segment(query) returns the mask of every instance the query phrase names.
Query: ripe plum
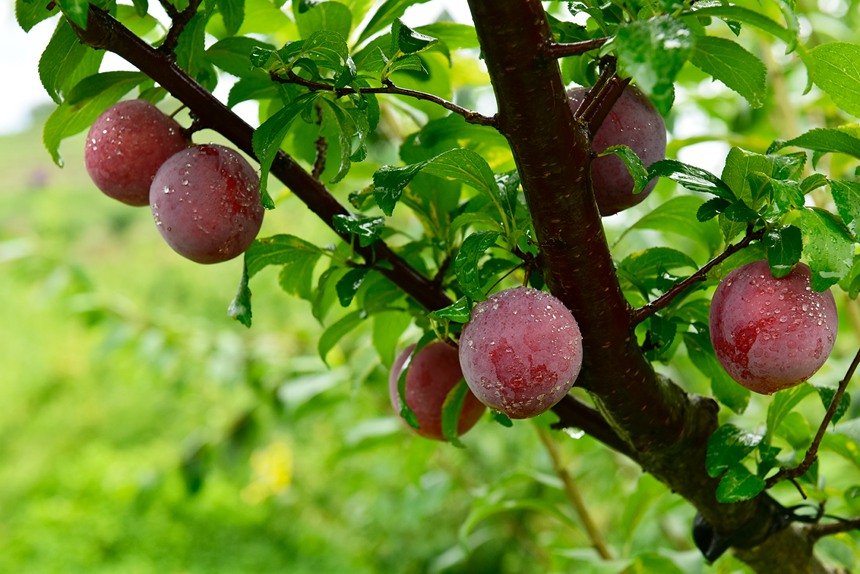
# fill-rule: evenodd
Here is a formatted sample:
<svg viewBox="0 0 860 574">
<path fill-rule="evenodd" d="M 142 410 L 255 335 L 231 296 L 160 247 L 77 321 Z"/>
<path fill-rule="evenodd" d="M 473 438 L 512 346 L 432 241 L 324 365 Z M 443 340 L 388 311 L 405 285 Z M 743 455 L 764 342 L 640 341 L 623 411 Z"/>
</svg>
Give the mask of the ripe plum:
<svg viewBox="0 0 860 574">
<path fill-rule="evenodd" d="M 151 185 L 150 202 L 153 217 L 163 237 L 176 252 L 191 260 L 201 263 L 217 263 L 232 259 L 247 249 L 255 238 L 261 226 L 264 212 L 259 191 L 259 177 L 249 163 L 237 152 L 221 145 L 209 144 L 193 146 L 179 152 L 167 160 L 158 171 Z"/>
<path fill-rule="evenodd" d="M 816 293 L 810 287 L 811 270 L 802 262 L 786 276 L 778 279 L 772 277 L 767 261 L 755 261 L 733 270 L 719 284 L 712 299 L 710 313 L 710 336 L 717 358 L 725 370 L 735 381 L 757 393 L 768 394 L 797 385 L 814 374 L 828 358 L 836 340 L 837 314 L 833 294 L 828 291 Z"/>
<path fill-rule="evenodd" d="M 466 381 L 479 400 L 515 419 L 535 416 L 549 409 L 565 396 L 576 380 L 582 364 L 582 347 L 580 330 L 574 317 L 562 302 L 547 292 L 530 288 L 514 288 L 499 292 L 475 306 L 469 323 L 465 325 L 460 340 L 460 362 Z"/>
<path fill-rule="evenodd" d="M 425 346 L 412 358 L 406 378 L 405 395 L 406 403 L 415 414 L 420 427 L 412 430 L 424 437 L 437 440 L 445 440 L 442 430 L 442 413 L 443 405 L 449 393 L 463 377 L 459 362 L 457 350 L 439 340 Z M 462 407 L 458 424 L 458 435 L 462 435 L 473 427 L 487 408 L 468 390 Z M 389 379 L 389 390 L 391 402 L 395 410 L 398 411 L 398 380 L 405 363 L 415 346 L 411 345 L 405 349 L 395 361 Z"/>
<path fill-rule="evenodd" d="M 134 206 L 148 205 L 151 183 L 159 167 L 174 154 L 188 146 L 188 142 L 179 124 L 146 100 L 136 99 L 119 102 L 109 108 L 98 117 L 88 132 L 85 150 L 85 164 L 89 175 L 98 188 L 107 195 L 124 203 Z"/>
</svg>

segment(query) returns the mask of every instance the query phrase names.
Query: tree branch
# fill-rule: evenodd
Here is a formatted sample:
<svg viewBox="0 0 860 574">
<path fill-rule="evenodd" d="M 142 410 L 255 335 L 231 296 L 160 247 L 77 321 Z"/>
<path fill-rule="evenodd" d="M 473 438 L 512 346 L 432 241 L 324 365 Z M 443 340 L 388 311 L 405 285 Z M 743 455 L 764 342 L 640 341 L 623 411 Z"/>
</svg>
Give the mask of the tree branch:
<svg viewBox="0 0 860 574">
<path fill-rule="evenodd" d="M 721 263 L 734 254 L 750 245 L 753 241 L 762 239 L 763 229 L 755 232 L 750 228 L 744 238 L 736 244 L 730 245 L 721 253 L 712 259 L 697 271 L 682 281 L 676 284 L 665 293 L 653 301 L 640 308 L 633 311 L 632 316 L 632 324 L 637 325 L 659 311 L 667 307 L 680 295 L 693 284 L 706 280 L 707 273 L 717 265 Z"/>
<path fill-rule="evenodd" d="M 574 114 L 587 128 L 589 136 L 592 140 L 610 111 L 629 83 L 630 79 L 622 79 L 616 73 L 616 64 L 614 58 L 608 58 L 605 64 L 600 76 L 595 84 L 587 93 Z"/>
<path fill-rule="evenodd" d="M 817 458 L 818 450 L 827 428 L 832 420 L 839 406 L 842 397 L 850 381 L 853 377 L 860 363 L 860 350 L 859 348 L 845 375 L 841 380 L 815 436 L 801 463 L 794 467 L 787 468 L 783 467 L 778 473 L 766 481 L 766 488 L 769 488 L 783 480 L 793 480 L 805 474 L 812 466 Z"/>
<path fill-rule="evenodd" d="M 812 540 L 817 540 L 825 536 L 833 535 L 860 529 L 860 518 L 854 518 L 852 519 L 841 519 L 837 522 L 826 524 L 816 524 L 808 528 L 808 534 Z"/>
<path fill-rule="evenodd" d="M 598 48 L 602 46 L 608 42 L 609 38 L 605 37 L 571 43 L 550 43 L 546 48 L 546 53 L 548 57 L 556 59 L 571 56 L 581 55 Z"/>
<path fill-rule="evenodd" d="M 174 56 L 174 51 L 178 43 L 179 37 L 187 25 L 196 13 L 199 6 L 202 0 L 190 0 L 189 4 L 184 10 L 179 11 L 168 2 L 162 0 L 161 3 L 172 20 L 172 24 L 164 40 L 158 50 L 167 55 L 172 59 Z"/>
<path fill-rule="evenodd" d="M 154 80 L 185 105 L 202 124 L 216 131 L 249 156 L 255 158 L 252 142 L 253 128 L 190 77 L 165 54 L 148 45 L 104 11 L 90 5 L 87 30 L 75 29 L 81 41 L 94 48 L 108 50 L 117 54 Z M 370 263 L 385 261 L 387 265 L 374 267 L 429 311 L 445 307 L 453 303 L 447 294 L 418 272 L 395 253 L 381 240 L 371 246 L 354 248 Z M 346 241 L 353 240 L 350 236 L 333 229 L 334 215 L 349 213 L 326 188 L 291 157 L 280 150 L 271 167 L 271 173 L 289 188 L 315 214 Z"/>
<path fill-rule="evenodd" d="M 289 83 L 303 86 L 313 91 L 328 91 L 339 97 L 352 94 L 387 94 L 405 96 L 434 103 L 452 112 L 462 116 L 467 123 L 495 127 L 497 118 L 486 116 L 429 93 L 398 87 L 389 80 L 385 80 L 382 87 L 370 87 L 357 89 L 350 87 L 336 88 L 330 84 L 308 80 L 290 71 L 286 77 L 273 73 L 269 74 L 273 80 L 280 83 Z"/>
</svg>

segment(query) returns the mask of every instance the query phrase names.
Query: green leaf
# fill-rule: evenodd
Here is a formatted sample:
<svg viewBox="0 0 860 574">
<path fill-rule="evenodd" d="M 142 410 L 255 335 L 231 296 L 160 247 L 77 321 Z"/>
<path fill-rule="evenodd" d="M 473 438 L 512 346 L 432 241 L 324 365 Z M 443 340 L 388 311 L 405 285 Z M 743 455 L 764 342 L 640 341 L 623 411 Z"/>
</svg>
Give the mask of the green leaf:
<svg viewBox="0 0 860 574">
<path fill-rule="evenodd" d="M 353 141 L 355 137 L 360 142 L 369 130 L 366 122 L 355 121 L 363 116 L 354 109 L 344 109 L 336 102 L 328 98 L 320 98 L 317 100 L 323 108 L 323 130 L 328 131 L 334 130 L 337 135 L 337 146 L 340 151 L 338 169 L 337 173 L 330 179 L 330 183 L 336 183 L 345 177 L 350 170 L 352 158 Z"/>
<path fill-rule="evenodd" d="M 450 22 L 437 22 L 418 27 L 414 31 L 438 39 L 451 49 L 470 49 L 479 48 L 479 44 L 475 30 L 473 26 L 465 24 Z"/>
<path fill-rule="evenodd" d="M 341 306 L 348 307 L 352 301 L 362 284 L 369 270 L 367 267 L 357 267 L 349 270 L 336 284 L 336 290 Z"/>
<path fill-rule="evenodd" d="M 386 215 L 390 216 L 404 189 L 420 170 L 439 177 L 449 178 L 467 185 L 490 196 L 501 213 L 505 212 L 493 172 L 485 160 L 479 154 L 467 149 L 459 148 L 446 151 L 428 160 L 403 167 L 382 166 L 373 176 L 374 188 L 373 193 L 378 205 Z"/>
<path fill-rule="evenodd" d="M 89 128 L 103 111 L 118 101 L 126 94 L 146 79 L 144 75 L 136 72 L 108 72 L 91 76 L 83 80 L 73 89 L 71 94 L 75 95 L 74 103 L 65 102 L 55 109 L 46 121 L 43 130 L 43 142 L 56 164 L 62 167 L 63 163 L 59 150 L 59 146 L 62 140 Z"/>
<path fill-rule="evenodd" d="M 735 196 L 732 190 L 723 180 L 707 171 L 697 167 L 674 160 L 668 159 L 658 161 L 650 165 L 648 169 L 649 180 L 655 177 L 666 177 L 692 191 L 709 193 L 728 201 L 735 201 Z"/>
<path fill-rule="evenodd" d="M 647 277 L 653 277 L 672 270 L 688 268 L 695 270 L 699 267 L 690 256 L 680 251 L 666 247 L 655 247 L 632 253 L 619 263 L 618 270 L 635 283 L 638 278 Z"/>
<path fill-rule="evenodd" d="M 247 266 L 243 264 L 243 270 L 237 292 L 230 304 L 228 308 L 228 316 L 237 320 L 247 328 L 251 328 L 252 320 L 251 293 L 249 286 L 249 276 L 247 270 Z"/>
<path fill-rule="evenodd" d="M 314 32 L 325 31 L 337 33 L 345 42 L 349 37 L 352 26 L 352 14 L 349 7 L 339 2 L 328 1 L 319 3 L 304 11 L 294 11 L 297 25 L 301 38 L 309 38 Z"/>
<path fill-rule="evenodd" d="M 97 51 L 81 43 L 76 33 L 65 19 L 61 19 L 39 61 L 38 68 L 39 76 L 43 86 L 51 98 L 58 104 L 62 103 L 65 93 L 86 77 L 97 73 L 104 54 L 101 50 Z"/>
<path fill-rule="evenodd" d="M 753 474 L 743 465 L 737 464 L 730 467 L 722 477 L 716 491 L 716 497 L 719 502 L 726 503 L 739 502 L 753 498 L 764 490 L 765 486 L 765 481 L 761 478 Z"/>
<path fill-rule="evenodd" d="M 268 208 L 274 207 L 274 203 L 268 193 L 267 188 L 268 175 L 272 164 L 289 129 L 291 123 L 299 113 L 306 108 L 316 95 L 309 94 L 298 98 L 280 110 L 260 125 L 254 132 L 252 139 L 252 146 L 255 154 L 260 164 L 260 172 L 261 191 L 264 206 Z"/>
<path fill-rule="evenodd" d="M 816 128 L 790 140 L 778 140 L 773 143 L 768 150 L 769 154 L 790 146 L 812 150 L 825 153 L 843 153 L 860 159 L 860 139 L 852 132 L 837 128 Z"/>
<path fill-rule="evenodd" d="M 854 258 L 855 244 L 847 230 L 833 215 L 826 211 L 818 208 L 808 208 L 801 210 L 801 228 L 806 259 L 812 271 L 811 285 L 814 291 L 821 292 L 838 282 L 850 272 Z"/>
<path fill-rule="evenodd" d="M 412 322 L 412 317 L 404 311 L 386 311 L 378 313 L 373 316 L 373 323 L 372 338 L 373 344 L 380 358 L 381 364 L 388 369 L 392 367 L 400 337 Z"/>
<path fill-rule="evenodd" d="M 773 433 L 779 426 L 787 415 L 807 396 L 813 392 L 813 388 L 808 384 L 802 384 L 779 392 L 775 395 L 768 408 L 766 420 L 768 434 Z"/>
<path fill-rule="evenodd" d="M 356 45 L 360 45 L 371 37 L 391 24 L 396 18 L 400 18 L 409 6 L 426 2 L 428 0 L 386 0 L 373 14 L 373 15 L 367 23 L 358 38 Z"/>
<path fill-rule="evenodd" d="M 50 5 L 46 2 L 42 2 L 33 0 L 15 0 L 15 14 L 17 22 L 25 32 L 29 32 L 34 26 L 42 21 L 54 16 L 59 12 L 59 4 Z"/>
<path fill-rule="evenodd" d="M 80 28 L 85 29 L 87 28 L 87 19 L 89 8 L 90 0 L 57 0 L 65 16 Z"/>
<path fill-rule="evenodd" d="M 493 245 L 500 236 L 499 232 L 491 231 L 481 231 L 469 235 L 464 241 L 455 259 L 455 268 L 458 282 L 466 294 L 474 300 L 483 301 L 486 297 L 483 291 L 483 285 L 481 284 L 479 262 L 489 247 Z"/>
<path fill-rule="evenodd" d="M 465 295 L 449 306 L 434 311 L 429 314 L 430 318 L 438 320 L 447 320 L 459 323 L 467 323 L 471 316 L 471 304 L 469 299 Z"/>
<path fill-rule="evenodd" d="M 701 372 L 711 380 L 711 387 L 713 395 L 719 402 L 738 414 L 744 413 L 749 403 L 751 392 L 731 379 L 716 359 L 710 340 L 707 333 L 684 333 L 684 343 L 690 360 Z"/>
<path fill-rule="evenodd" d="M 434 43 L 438 43 L 438 39 L 418 32 L 408 27 L 398 18 L 392 23 L 391 34 L 391 49 L 392 53 L 401 52 L 405 54 L 414 54 L 425 50 L 431 47 Z"/>
<path fill-rule="evenodd" d="M 222 16 L 227 33 L 234 36 L 242 25 L 245 15 L 245 0 L 217 0 L 216 4 Z"/>
<path fill-rule="evenodd" d="M 846 392 L 841 397 L 830 424 L 835 425 L 847 412 L 851 403 L 851 397 L 850 393 Z M 812 385 L 818 393 L 825 411 L 829 408 L 837 391 L 836 388 Z"/>
<path fill-rule="evenodd" d="M 619 25 L 614 42 L 619 65 L 623 71 L 633 77 L 640 88 L 649 95 L 656 108 L 664 115 L 670 110 L 674 96 L 674 79 L 692 52 L 695 40 L 689 28 L 681 21 L 667 15 L 645 20 L 639 20 Z"/>
<path fill-rule="evenodd" d="M 364 310 L 357 310 L 346 315 L 325 329 L 318 341 L 318 352 L 322 360 L 327 364 L 327 358 L 328 354 L 343 337 L 356 328 L 368 317 Z"/>
<path fill-rule="evenodd" d="M 848 228 L 855 237 L 860 234 L 860 182 L 834 180 L 830 182 L 831 193 L 839 215 Z"/>
<path fill-rule="evenodd" d="M 764 437 L 744 431 L 731 424 L 723 424 L 708 439 L 706 459 L 706 470 L 711 477 L 716 477 L 739 463 L 750 453 L 755 450 Z"/>
<path fill-rule="evenodd" d="M 245 253 L 245 263 L 249 279 L 264 268 L 271 265 L 283 266 L 278 280 L 281 287 L 287 292 L 308 300 L 312 300 L 313 296 L 312 282 L 314 269 L 323 252 L 320 248 L 297 237 L 282 234 L 264 238 L 256 239 Z"/>
<path fill-rule="evenodd" d="M 442 414 L 441 427 L 444 438 L 452 445 L 461 448 L 465 448 L 458 438 L 459 434 L 458 430 L 460 416 L 465 400 L 469 392 L 469 388 L 466 383 L 462 378 L 449 392 L 446 397 L 442 407 Z"/>
<path fill-rule="evenodd" d="M 707 222 L 713 219 L 725 211 L 732 204 L 728 201 L 719 197 L 714 197 L 701 205 L 697 211 L 696 218 L 701 223 Z"/>
<path fill-rule="evenodd" d="M 771 273 L 776 278 L 787 276 L 800 260 L 802 249 L 802 243 L 801 230 L 793 225 L 789 225 L 778 229 L 768 231 L 764 236 L 763 242 L 767 250 L 767 257 Z"/>
<path fill-rule="evenodd" d="M 353 214 L 349 215 L 338 214 L 333 217 L 333 225 L 336 231 L 343 233 L 352 235 L 358 238 L 361 247 L 366 247 L 372 244 L 379 239 L 381 232 L 385 226 L 385 219 L 382 217 L 362 216 Z"/>
<path fill-rule="evenodd" d="M 758 28 L 782 40 L 792 48 L 796 43 L 797 31 L 782 26 L 778 23 L 761 13 L 750 9 L 737 6 L 727 5 L 716 6 L 707 4 L 705 8 L 699 8 L 684 14 L 685 16 L 690 15 L 699 18 L 709 16 L 713 16 L 730 21 L 746 23 Z"/>
<path fill-rule="evenodd" d="M 727 39 L 707 36 L 696 37 L 696 44 L 690 58 L 692 64 L 721 82 L 745 98 L 753 108 L 759 108 L 764 105 L 767 89 L 767 69 L 760 59 L 735 42 Z"/>
<path fill-rule="evenodd" d="M 642 161 L 630 147 L 625 145 L 615 145 L 607 147 L 603 152 L 597 154 L 599 158 L 608 155 L 616 155 L 623 161 L 634 182 L 634 186 L 632 193 L 637 194 L 642 192 L 650 180 L 648 171 L 645 167 Z"/>
<path fill-rule="evenodd" d="M 860 45 L 841 42 L 834 42 L 820 45 L 812 49 L 810 53 L 813 63 L 811 71 L 813 81 L 834 100 L 837 106 L 856 117 L 860 117 Z"/>
<path fill-rule="evenodd" d="M 254 67 L 251 63 L 251 54 L 261 50 L 270 51 L 274 50 L 274 46 L 255 38 L 242 36 L 225 38 L 215 43 L 206 50 L 206 56 L 209 61 L 219 68 L 239 78 L 254 78 L 263 79 L 271 84 L 271 80 L 268 75 Z"/>
<path fill-rule="evenodd" d="M 617 243 L 631 231 L 637 229 L 648 229 L 677 234 L 690 238 L 706 246 L 710 253 L 714 253 L 720 246 L 722 241 L 717 223 L 713 222 L 703 224 L 697 221 L 697 214 L 705 202 L 700 198 L 689 195 L 679 195 L 670 199 L 645 215 L 624 231 L 618 238 Z"/>
</svg>

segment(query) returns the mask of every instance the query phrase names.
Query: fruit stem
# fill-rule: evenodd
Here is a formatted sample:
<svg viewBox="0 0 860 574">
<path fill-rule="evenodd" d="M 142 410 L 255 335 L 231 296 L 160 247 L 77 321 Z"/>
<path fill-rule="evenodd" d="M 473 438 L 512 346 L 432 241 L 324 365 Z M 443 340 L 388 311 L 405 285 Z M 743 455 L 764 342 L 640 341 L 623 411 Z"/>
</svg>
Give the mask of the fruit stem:
<svg viewBox="0 0 860 574">
<path fill-rule="evenodd" d="M 592 545 L 602 559 L 607 560 L 612 560 L 613 556 L 602 537 L 589 512 L 576 482 L 562 462 L 558 448 L 553 438 L 547 430 L 536 424 L 537 432 L 552 462 L 554 471 L 563 483 L 565 493 L 581 522 Z"/>
<path fill-rule="evenodd" d="M 792 480 L 803 475 L 809 470 L 816 460 L 819 447 L 827 428 L 835 415 L 848 384 L 853 377 L 860 363 L 860 350 L 859 348 L 844 377 L 840 382 L 838 387 L 831 400 L 830 404 L 820 425 L 814 439 L 800 464 L 791 468 L 782 467 L 779 472 L 766 481 L 766 488 L 769 488 L 783 480 Z"/>
</svg>

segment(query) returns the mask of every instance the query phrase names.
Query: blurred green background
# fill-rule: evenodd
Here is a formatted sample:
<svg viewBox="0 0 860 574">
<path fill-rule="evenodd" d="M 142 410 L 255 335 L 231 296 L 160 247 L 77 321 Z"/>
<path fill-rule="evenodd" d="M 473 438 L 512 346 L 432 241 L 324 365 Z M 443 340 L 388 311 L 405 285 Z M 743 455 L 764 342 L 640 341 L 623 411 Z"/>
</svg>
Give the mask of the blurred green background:
<svg viewBox="0 0 860 574">
<path fill-rule="evenodd" d="M 519 422 L 507 430 L 486 419 L 464 438 L 465 450 L 416 438 L 391 414 L 386 375 L 366 330 L 349 335 L 322 363 L 315 348 L 322 329 L 307 303 L 279 291 L 273 270 L 253 280 L 255 317 L 250 331 L 228 317 L 226 312 L 240 278 L 241 258 L 215 267 L 192 264 L 173 253 L 159 237 L 148 210 L 129 208 L 100 195 L 85 175 L 80 136 L 63 144 L 66 167 L 58 170 L 42 147 L 38 128 L 0 138 L 0 278 L 0 393 L 0 573 L 433 573 L 654 572 L 665 573 L 746 572 L 731 556 L 707 566 L 689 538 L 694 510 L 635 466 L 586 437 L 560 435 L 560 463 L 571 474 L 617 561 L 600 561 L 574 513 L 536 429 L 547 421 Z M 287 231 L 321 244 L 335 239 L 290 196 L 268 215 L 261 236 Z M 849 565 L 857 554 L 856 541 L 847 535 L 822 542 L 824 552 Z M 750 411 L 762 414 L 766 398 Z M 821 416 L 813 403 L 811 421 Z"/>
</svg>

